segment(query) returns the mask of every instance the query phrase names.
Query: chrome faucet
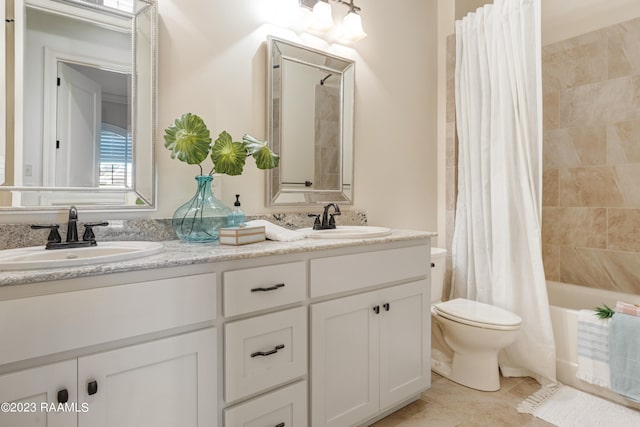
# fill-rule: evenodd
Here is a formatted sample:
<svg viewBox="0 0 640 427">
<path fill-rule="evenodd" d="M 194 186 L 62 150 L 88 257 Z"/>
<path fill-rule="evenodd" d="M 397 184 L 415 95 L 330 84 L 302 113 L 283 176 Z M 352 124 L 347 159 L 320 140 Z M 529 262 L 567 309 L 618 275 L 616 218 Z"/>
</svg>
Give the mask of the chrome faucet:
<svg viewBox="0 0 640 427">
<path fill-rule="evenodd" d="M 49 229 L 50 231 L 45 249 L 63 249 L 96 246 L 97 244 L 93 231 L 93 227 L 100 226 L 107 226 L 109 222 L 84 223 L 84 233 L 81 241 L 79 242 L 77 225 L 78 221 L 78 212 L 76 206 L 70 206 L 68 214 L 68 218 L 66 242 L 62 242 L 61 236 L 58 231 L 59 225 L 55 224 L 45 225 L 31 225 L 31 229 Z"/>
<path fill-rule="evenodd" d="M 330 203 L 324 207 L 324 210 L 322 214 L 322 218 L 320 221 L 320 215 L 309 214 L 310 217 L 316 217 L 313 227 L 314 230 L 318 230 L 335 229 L 336 225 L 334 216 L 338 216 L 342 214 L 341 213 L 339 207 L 336 203 Z M 330 215 L 329 211 L 332 206 L 334 210 L 334 213 Z"/>
</svg>

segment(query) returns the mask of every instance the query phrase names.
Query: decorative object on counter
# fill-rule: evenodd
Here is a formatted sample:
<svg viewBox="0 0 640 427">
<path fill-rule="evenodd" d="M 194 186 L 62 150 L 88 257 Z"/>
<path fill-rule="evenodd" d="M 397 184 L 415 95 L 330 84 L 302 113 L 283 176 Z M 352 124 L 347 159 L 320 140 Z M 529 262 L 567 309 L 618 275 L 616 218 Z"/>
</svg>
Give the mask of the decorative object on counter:
<svg viewBox="0 0 640 427">
<path fill-rule="evenodd" d="M 214 197 L 210 187 L 214 177 L 207 175 L 200 175 L 195 178 L 197 182 L 197 188 L 196 192 L 192 198 L 177 209 L 174 213 L 172 221 L 172 225 L 175 232 L 179 239 L 187 242 L 204 243 L 214 241 L 218 239 L 218 230 L 228 224 L 228 216 L 232 214 L 232 210 Z"/>
<path fill-rule="evenodd" d="M 219 240 L 220 244 L 235 245 L 242 245 L 264 241 L 266 237 L 265 232 L 265 226 L 255 226 L 249 227 L 245 226 L 241 227 L 227 227 L 219 229 Z"/>
<path fill-rule="evenodd" d="M 304 234 L 293 230 L 289 230 L 283 227 L 277 225 L 265 220 L 253 220 L 246 223 L 247 227 L 262 226 L 266 229 L 265 230 L 266 238 L 270 240 L 279 241 L 283 241 L 287 242 L 300 240 L 305 238 Z"/>
<path fill-rule="evenodd" d="M 183 241 L 201 243 L 212 242 L 218 239 L 218 230 L 228 224 L 228 218 L 232 210 L 215 198 L 211 192 L 211 183 L 214 173 L 226 174 L 234 176 L 242 173 L 247 157 L 253 156 L 259 169 L 270 169 L 278 166 L 280 157 L 273 153 L 266 143 L 246 134 L 241 142 L 234 142 L 230 134 L 224 130 L 213 143 L 208 129 L 201 117 L 191 113 L 185 113 L 164 131 L 165 147 L 170 150 L 172 158 L 191 164 L 197 164 L 200 169 L 200 175 L 195 178 L 198 183 L 195 195 L 187 202 L 178 208 L 173 216 L 172 225 L 178 237 Z M 206 176 L 203 172 L 202 164 L 209 156 L 214 165 Z"/>
<path fill-rule="evenodd" d="M 239 200 L 240 194 L 235 194 L 236 200 L 234 203 L 234 207 L 233 212 L 229 216 L 228 221 L 228 225 L 238 227 L 244 227 L 246 219 L 244 212 L 240 208 L 241 204 Z"/>
</svg>

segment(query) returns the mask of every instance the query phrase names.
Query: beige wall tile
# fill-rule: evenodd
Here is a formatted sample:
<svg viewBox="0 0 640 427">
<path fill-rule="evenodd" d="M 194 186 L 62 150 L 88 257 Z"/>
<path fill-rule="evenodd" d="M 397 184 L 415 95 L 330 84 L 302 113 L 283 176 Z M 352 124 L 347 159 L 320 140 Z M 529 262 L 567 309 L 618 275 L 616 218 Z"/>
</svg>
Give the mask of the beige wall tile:
<svg viewBox="0 0 640 427">
<path fill-rule="evenodd" d="M 562 92 L 559 99 L 559 114 L 558 118 L 560 127 L 573 127 L 599 125 L 640 118 L 640 75 L 615 79 L 587 85 L 579 86 Z"/>
<path fill-rule="evenodd" d="M 557 91 L 597 82 L 603 81 L 607 79 L 607 40 L 603 37 L 596 40 L 554 53 L 545 55 L 543 58 L 542 71 L 545 90 L 550 91 Z"/>
<path fill-rule="evenodd" d="M 552 129 L 544 132 L 543 152 L 544 160 L 547 165 L 546 168 L 565 167 L 572 167 L 594 165 L 605 165 L 607 161 L 607 135 L 605 126 L 595 126 L 593 127 L 583 127 Z"/>
<path fill-rule="evenodd" d="M 630 252 L 621 252 L 605 250 L 578 248 L 561 247 L 560 256 L 561 267 L 560 272 L 560 281 L 597 288 L 635 294 L 640 294 L 640 253 Z"/>
<path fill-rule="evenodd" d="M 455 121 L 455 72 L 456 48 L 455 35 L 451 35 L 447 38 L 446 55 L 446 97 L 447 102 L 446 105 L 446 121 L 449 122 Z"/>
<path fill-rule="evenodd" d="M 452 253 L 452 245 L 453 237 L 455 222 L 455 210 L 446 210 L 446 248 L 449 255 L 453 254 Z"/>
<path fill-rule="evenodd" d="M 457 149 L 456 126 L 456 122 L 448 122 L 446 125 L 446 166 L 457 166 Z"/>
<path fill-rule="evenodd" d="M 559 124 L 559 103 L 560 98 L 558 92 L 552 92 L 550 93 L 545 93 L 543 96 L 543 126 L 545 130 L 548 130 L 558 128 Z"/>
<path fill-rule="evenodd" d="M 457 167 L 453 166 L 448 166 L 446 169 L 446 210 L 455 210 L 456 201 L 457 195 Z"/>
<path fill-rule="evenodd" d="M 544 207 L 542 213 L 542 240 L 543 244 L 549 244 L 580 247 L 599 248 L 605 249 L 607 244 L 607 220 L 606 209 L 602 208 L 558 207 Z"/>
<path fill-rule="evenodd" d="M 545 276 L 547 280 L 560 281 L 560 260 L 559 256 L 560 252 L 560 248 L 558 245 L 544 244 L 543 242 L 542 248 L 543 264 L 544 266 Z"/>
<path fill-rule="evenodd" d="M 559 169 L 550 169 L 543 172 L 543 192 L 542 194 L 543 198 L 542 202 L 543 206 L 558 206 L 559 202 Z"/>
<path fill-rule="evenodd" d="M 619 187 L 624 199 L 624 207 L 640 207 L 640 164 L 628 164 L 626 165 L 617 165 L 615 168 Z"/>
<path fill-rule="evenodd" d="M 543 169 L 551 169 L 573 167 L 581 166 L 580 159 L 572 143 L 569 128 L 559 128 L 557 129 L 545 130 L 543 136 Z"/>
<path fill-rule="evenodd" d="M 616 26 L 619 31 L 613 34 L 608 37 L 607 55 L 608 67 L 608 78 L 616 78 L 636 74 L 640 71 L 640 49 L 638 49 L 638 40 L 640 40 L 640 21 L 636 19 Z"/>
<path fill-rule="evenodd" d="M 609 209 L 607 221 L 608 225 L 608 249 L 620 250 L 627 251 L 640 252 L 640 209 Z"/>
<path fill-rule="evenodd" d="M 625 206 L 622 192 L 618 185 L 616 171 L 614 167 L 584 167 L 559 170 L 559 205 L 564 206 L 587 207 L 621 207 Z"/>
<path fill-rule="evenodd" d="M 607 161 L 609 165 L 631 163 L 640 163 L 640 120 L 635 120 L 631 121 L 619 122 L 607 126 L 606 138 L 607 140 Z"/>
</svg>

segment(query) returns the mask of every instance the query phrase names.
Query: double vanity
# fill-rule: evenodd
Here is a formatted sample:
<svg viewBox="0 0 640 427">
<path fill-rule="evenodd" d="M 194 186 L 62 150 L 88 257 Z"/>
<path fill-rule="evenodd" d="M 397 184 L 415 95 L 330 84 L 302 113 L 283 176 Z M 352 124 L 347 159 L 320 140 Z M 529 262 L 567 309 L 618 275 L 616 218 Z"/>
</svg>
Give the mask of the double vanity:
<svg viewBox="0 0 640 427">
<path fill-rule="evenodd" d="M 430 385 L 430 330 L 429 299 L 430 233 L 394 230 L 382 237 L 308 239 L 292 242 L 267 241 L 246 246 L 190 245 L 175 241 L 163 242 L 163 252 L 141 258 L 63 268 L 1 272 L 0 281 L 0 402 L 13 402 L 17 412 L 0 412 L 0 425 L 93 426 L 306 426 L 346 426 L 367 424 L 418 398 Z M 41 403 L 66 405 L 66 410 L 41 412 Z"/>
</svg>

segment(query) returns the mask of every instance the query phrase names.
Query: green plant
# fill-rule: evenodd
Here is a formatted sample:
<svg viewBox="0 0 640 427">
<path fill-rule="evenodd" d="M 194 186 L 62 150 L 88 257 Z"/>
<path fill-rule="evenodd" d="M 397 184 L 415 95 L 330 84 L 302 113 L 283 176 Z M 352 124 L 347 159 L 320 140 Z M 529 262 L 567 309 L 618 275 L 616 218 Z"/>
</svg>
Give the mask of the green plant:
<svg viewBox="0 0 640 427">
<path fill-rule="evenodd" d="M 200 168 L 200 175 L 203 175 L 202 162 L 209 156 L 214 164 L 208 175 L 216 173 L 231 175 L 240 175 L 243 171 L 247 156 L 253 156 L 259 169 L 269 169 L 277 167 L 279 163 L 279 157 L 268 147 L 267 143 L 246 134 L 242 137 L 242 142 L 235 142 L 229 133 L 223 131 L 213 143 L 209 130 L 201 117 L 191 113 L 185 113 L 174 121 L 172 125 L 165 129 L 164 146 L 171 151 L 171 157 L 190 164 L 197 164 Z"/>
<path fill-rule="evenodd" d="M 595 315 L 600 319 L 605 319 L 610 318 L 616 313 L 613 309 L 609 307 L 605 304 L 603 304 L 603 307 L 596 307 L 595 310 L 596 314 Z"/>
</svg>

